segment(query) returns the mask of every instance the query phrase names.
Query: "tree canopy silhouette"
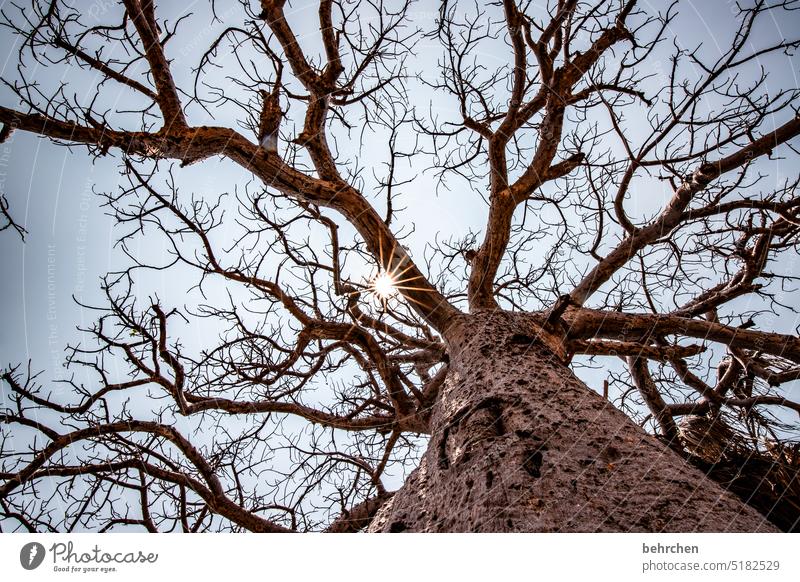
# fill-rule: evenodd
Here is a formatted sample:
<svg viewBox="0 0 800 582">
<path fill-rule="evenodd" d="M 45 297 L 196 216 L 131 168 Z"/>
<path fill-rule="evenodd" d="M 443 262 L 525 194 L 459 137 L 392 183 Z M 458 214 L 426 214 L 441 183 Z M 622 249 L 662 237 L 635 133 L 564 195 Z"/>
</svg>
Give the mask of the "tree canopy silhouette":
<svg viewBox="0 0 800 582">
<path fill-rule="evenodd" d="M 118 161 L 125 185 L 102 195 L 127 262 L 105 277 L 90 340 L 67 347 L 67 365 L 90 373 L 61 380 L 60 390 L 19 362 L 3 371 L 0 518 L 3 531 L 143 528 L 149 531 L 667 531 L 796 529 L 800 515 L 800 452 L 794 440 L 800 406 L 787 392 L 800 375 L 800 340 L 791 322 L 800 229 L 796 138 L 800 131 L 798 88 L 780 77 L 800 41 L 765 33 L 763 23 L 791 17 L 795 0 L 732 6 L 736 27 L 708 44 L 677 29 L 679 2 L 657 9 L 628 0 L 422 4 L 432 19 L 410 2 L 319 0 L 313 25 L 282 0 L 209 5 L 206 13 L 192 15 L 146 0 L 95 3 L 88 10 L 60 0 L 35 0 L 3 7 L 1 24 L 18 38 L 17 68 L 3 72 L 2 141 L 21 131 Z M 420 242 L 406 216 L 425 216 L 425 198 L 407 198 L 424 173 L 463 198 L 484 200 L 480 228 Z M 187 190 L 185 176 L 237 165 L 245 179 L 213 197 Z M 570 369 L 591 361 L 605 368 L 618 397 L 587 387 Z M 168 273 L 176 293 L 161 297 L 141 287 L 152 270 Z M 1 200 L 6 236 L 28 234 L 5 199 Z M 164 247 L 159 257 L 140 250 L 153 240 Z"/>
</svg>

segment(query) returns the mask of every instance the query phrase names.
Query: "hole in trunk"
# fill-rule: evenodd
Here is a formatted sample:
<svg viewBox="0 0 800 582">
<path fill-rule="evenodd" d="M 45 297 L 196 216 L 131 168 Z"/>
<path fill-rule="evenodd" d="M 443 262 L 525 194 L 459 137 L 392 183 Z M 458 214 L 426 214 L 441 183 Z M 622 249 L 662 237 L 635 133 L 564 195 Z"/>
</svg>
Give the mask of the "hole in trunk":
<svg viewBox="0 0 800 582">
<path fill-rule="evenodd" d="M 401 521 L 396 521 L 391 524 L 389 529 L 390 533 L 400 533 L 406 531 L 408 528 L 407 524 Z"/>
<path fill-rule="evenodd" d="M 541 469 L 543 461 L 543 455 L 541 449 L 531 450 L 530 449 L 525 452 L 525 457 L 522 464 L 523 469 L 533 478 L 539 478 L 541 475 Z"/>
</svg>

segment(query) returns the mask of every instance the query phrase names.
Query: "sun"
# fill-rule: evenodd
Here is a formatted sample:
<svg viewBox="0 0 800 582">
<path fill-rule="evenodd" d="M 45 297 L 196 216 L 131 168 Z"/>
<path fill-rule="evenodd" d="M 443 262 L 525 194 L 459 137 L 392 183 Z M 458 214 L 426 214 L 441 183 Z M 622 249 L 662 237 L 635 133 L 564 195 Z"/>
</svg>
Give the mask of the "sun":
<svg viewBox="0 0 800 582">
<path fill-rule="evenodd" d="M 374 303 L 384 311 L 388 309 L 390 301 L 398 296 L 415 303 L 419 303 L 418 299 L 414 298 L 412 294 L 429 290 L 423 287 L 413 286 L 413 282 L 421 276 L 417 274 L 408 275 L 409 271 L 413 269 L 413 262 L 406 263 L 405 258 L 395 258 L 396 246 L 390 249 L 388 260 L 385 261 L 384 248 L 381 243 L 377 268 L 377 272 L 370 278 L 368 284 L 361 288 L 369 292 Z"/>
<path fill-rule="evenodd" d="M 376 297 L 382 301 L 386 301 L 395 295 L 398 291 L 394 279 L 391 274 L 385 271 L 382 271 L 376 275 L 372 282 L 372 290 Z"/>
</svg>

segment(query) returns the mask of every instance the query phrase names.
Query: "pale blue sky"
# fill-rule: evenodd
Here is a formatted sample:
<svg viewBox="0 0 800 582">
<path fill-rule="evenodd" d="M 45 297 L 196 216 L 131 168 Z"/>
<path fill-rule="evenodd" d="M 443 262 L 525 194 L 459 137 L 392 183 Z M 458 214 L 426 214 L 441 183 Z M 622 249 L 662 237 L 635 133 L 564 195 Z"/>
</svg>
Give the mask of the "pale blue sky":
<svg viewBox="0 0 800 582">
<path fill-rule="evenodd" d="M 0 282 L 4 323 L 0 329 L 0 352 L 4 364 L 32 359 L 35 369 L 45 369 L 49 375 L 58 375 L 63 344 L 76 338 L 75 324 L 89 325 L 92 316 L 73 302 L 73 296 L 89 302 L 96 298 L 99 276 L 119 266 L 120 257 L 112 247 L 115 239 L 110 218 L 106 216 L 92 190 L 113 191 L 119 186 L 118 154 L 93 161 L 82 147 L 66 149 L 29 134 L 18 132 L 3 147 L 0 159 L 0 186 L 11 204 L 12 212 L 30 233 L 24 245 L 8 231 L 0 236 L 2 271 L 6 275 Z M 425 163 L 402 169 L 413 181 L 401 189 L 403 196 L 398 202 L 407 209 L 398 217 L 397 226 L 414 225 L 416 232 L 406 242 L 418 259 L 433 236 L 463 236 L 470 229 L 479 232 L 485 219 L 485 203 L 456 179 L 449 190 L 439 189 L 435 194 L 433 176 L 416 172 Z M 732 1 L 682 3 L 681 16 L 669 32 L 688 47 L 700 43 L 710 52 L 729 41 L 733 24 Z M 212 160 L 180 173 L 181 188 L 207 197 L 231 191 L 233 185 L 243 186 L 250 177 L 232 164 Z M 172 51 L 173 71 L 180 85 L 191 79 L 191 68 L 197 64 L 200 50 L 216 31 L 206 26 L 205 3 L 192 3 L 185 9 L 197 13 Z M 34 63 L 31 73 L 45 86 L 66 80 L 80 102 L 93 96 L 93 83 L 84 81 L 86 73 L 63 67 L 39 68 Z M 295 1 L 288 13 L 307 49 L 316 46 L 316 3 Z M 455 112 L 452 98 L 431 91 L 412 82 L 414 105 L 446 116 Z M 797 86 L 797 68 L 795 60 L 780 54 L 764 63 L 779 83 Z M 431 73 L 439 47 L 423 40 L 409 66 Z M 0 47 L 5 57 L 3 76 L 14 76 L 16 38 L 0 30 Z M 626 206 L 631 214 L 652 212 L 668 194 L 659 183 L 660 196 L 631 200 Z M 797 19 L 764 24 L 759 36 L 768 39 L 798 31 Z M 149 289 L 140 289 L 144 295 L 157 292 L 163 299 L 181 293 L 167 276 L 155 276 Z M 361 151 L 361 164 L 378 168 L 385 159 L 385 144 L 378 141 Z M 419 2 L 412 11 L 418 25 L 429 28 L 437 11 L 437 1 Z M 493 53 L 482 54 L 486 66 L 508 63 L 509 53 L 502 45 Z M 107 89 L 108 101 L 118 106 L 129 105 L 130 93 Z M 199 124 L 212 122 L 196 106 L 190 109 L 189 121 Z M 159 253 L 160 241 L 143 241 L 142 252 Z M 215 122 L 233 125 L 237 120 L 223 113 Z M 4 105 L 16 105 L 6 90 L 0 93 Z M 237 8 L 224 12 L 235 20 L 242 18 Z M 660 2 L 649 4 L 660 9 Z"/>
</svg>

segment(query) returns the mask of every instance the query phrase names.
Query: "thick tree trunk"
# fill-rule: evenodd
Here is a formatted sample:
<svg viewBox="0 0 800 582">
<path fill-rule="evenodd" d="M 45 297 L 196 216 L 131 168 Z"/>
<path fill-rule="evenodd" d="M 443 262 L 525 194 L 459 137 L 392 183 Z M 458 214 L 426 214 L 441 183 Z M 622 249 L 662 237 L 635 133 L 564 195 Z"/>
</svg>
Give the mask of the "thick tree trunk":
<svg viewBox="0 0 800 582">
<path fill-rule="evenodd" d="M 451 370 L 432 412 L 430 444 L 420 464 L 400 491 L 380 510 L 370 525 L 369 531 L 507 532 L 684 531 L 776 531 L 766 518 L 703 475 L 575 377 L 541 339 L 540 316 L 495 312 L 460 316 L 447 331 Z"/>
</svg>

